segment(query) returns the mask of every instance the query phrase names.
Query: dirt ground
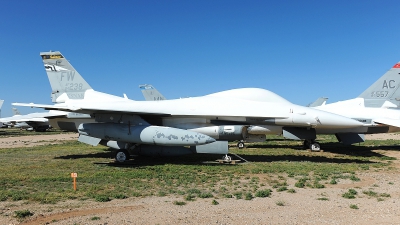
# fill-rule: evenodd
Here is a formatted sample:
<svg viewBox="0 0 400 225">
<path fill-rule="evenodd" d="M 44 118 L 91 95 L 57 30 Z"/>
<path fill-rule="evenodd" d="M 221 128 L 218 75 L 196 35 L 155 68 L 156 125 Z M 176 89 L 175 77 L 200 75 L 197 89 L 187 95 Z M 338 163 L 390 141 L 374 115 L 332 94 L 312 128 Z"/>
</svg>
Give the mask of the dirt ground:
<svg viewBox="0 0 400 225">
<path fill-rule="evenodd" d="M 400 177 L 398 173 L 400 166 L 400 151 L 380 150 L 379 153 L 396 158 L 392 164 L 398 170 L 360 172 L 357 175 L 362 181 L 354 182 L 347 180 L 334 185 L 328 185 L 324 189 L 296 188 L 296 193 L 280 192 L 273 192 L 272 196 L 267 198 L 256 198 L 252 200 L 216 199 L 219 205 L 212 205 L 212 199 L 198 199 L 183 206 L 174 205 L 172 201 L 183 201 L 183 197 L 160 197 L 130 198 L 122 200 L 114 200 L 104 203 L 100 203 L 92 201 L 80 201 L 76 200 L 58 203 L 54 205 L 32 204 L 26 205 L 22 202 L 0 202 L 0 224 L 135 224 L 400 224 Z M 62 139 L 77 139 L 77 134 L 47 135 L 0 139 L 0 146 L 28 146 L 47 143 Z M 14 211 L 28 208 L 36 213 L 28 220 L 21 223 L 12 217 Z M 362 193 L 363 190 L 370 190 L 380 193 L 387 193 L 391 196 L 379 202 L 376 197 L 370 197 Z M 400 140 L 400 134 L 379 134 L 375 135 L 367 135 L 367 139 L 391 139 Z M 356 199 L 346 199 L 340 196 L 350 188 L 355 188 L 359 193 Z M 288 178 L 289 187 L 294 187 L 295 180 Z M 349 205 L 357 205 L 358 209 L 352 209 Z M 317 200 L 322 198 L 330 200 Z"/>
</svg>

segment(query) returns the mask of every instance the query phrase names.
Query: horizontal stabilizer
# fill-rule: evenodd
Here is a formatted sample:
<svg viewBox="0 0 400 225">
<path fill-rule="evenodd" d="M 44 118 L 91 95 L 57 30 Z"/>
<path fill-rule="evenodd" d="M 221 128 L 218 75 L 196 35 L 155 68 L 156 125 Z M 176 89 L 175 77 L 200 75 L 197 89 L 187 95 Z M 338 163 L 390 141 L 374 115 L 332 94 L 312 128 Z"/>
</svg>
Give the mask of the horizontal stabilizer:
<svg viewBox="0 0 400 225">
<path fill-rule="evenodd" d="M 365 140 L 365 136 L 364 134 L 348 133 L 339 133 L 335 134 L 339 142 L 340 142 L 346 145 L 350 145 L 356 143 L 364 142 Z"/>
</svg>

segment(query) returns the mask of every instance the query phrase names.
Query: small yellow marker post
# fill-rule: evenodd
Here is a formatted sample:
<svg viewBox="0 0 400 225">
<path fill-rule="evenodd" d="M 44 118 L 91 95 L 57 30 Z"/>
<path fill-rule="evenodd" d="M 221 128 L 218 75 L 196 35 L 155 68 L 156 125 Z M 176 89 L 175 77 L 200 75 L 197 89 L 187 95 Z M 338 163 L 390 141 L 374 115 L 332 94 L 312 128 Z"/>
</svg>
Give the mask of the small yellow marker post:
<svg viewBox="0 0 400 225">
<path fill-rule="evenodd" d="M 73 187 L 76 192 L 76 183 L 77 173 L 71 173 L 71 177 L 73 178 Z"/>
</svg>

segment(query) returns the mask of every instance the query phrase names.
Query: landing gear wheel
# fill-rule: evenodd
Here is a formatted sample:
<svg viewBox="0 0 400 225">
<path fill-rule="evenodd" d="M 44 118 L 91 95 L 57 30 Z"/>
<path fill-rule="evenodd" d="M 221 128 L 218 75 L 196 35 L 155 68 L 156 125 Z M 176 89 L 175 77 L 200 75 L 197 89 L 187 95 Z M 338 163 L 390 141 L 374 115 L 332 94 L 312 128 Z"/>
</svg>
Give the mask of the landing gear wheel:
<svg viewBox="0 0 400 225">
<path fill-rule="evenodd" d="M 231 160 L 232 160 L 230 156 L 226 155 L 222 157 L 222 161 L 223 160 L 227 162 L 231 162 Z"/>
<path fill-rule="evenodd" d="M 320 145 L 318 142 L 313 142 L 315 143 L 311 143 L 310 146 L 310 150 L 313 151 L 320 151 L 321 150 Z"/>
<path fill-rule="evenodd" d="M 243 149 L 245 146 L 244 142 L 240 141 L 239 141 L 237 145 L 237 146 L 239 149 Z"/>
<path fill-rule="evenodd" d="M 116 161 L 121 163 L 126 161 L 129 160 L 130 155 L 129 154 L 127 150 L 125 149 L 120 149 L 122 150 L 118 150 L 115 155 L 115 159 Z"/>
</svg>

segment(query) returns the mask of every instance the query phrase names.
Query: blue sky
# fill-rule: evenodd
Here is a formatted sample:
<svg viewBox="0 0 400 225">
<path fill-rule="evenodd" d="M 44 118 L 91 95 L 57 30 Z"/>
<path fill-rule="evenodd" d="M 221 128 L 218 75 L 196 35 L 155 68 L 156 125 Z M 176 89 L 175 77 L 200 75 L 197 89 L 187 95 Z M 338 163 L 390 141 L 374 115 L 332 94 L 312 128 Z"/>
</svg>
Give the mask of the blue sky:
<svg viewBox="0 0 400 225">
<path fill-rule="evenodd" d="M 257 87 L 270 90 L 297 104 L 305 105 L 322 96 L 327 97 L 332 102 L 356 97 L 391 67 L 400 60 L 398 1 L 320 1 L 238 1 L 234 0 L 220 1 L 213 0 L 187 1 L 88 1 L 75 0 L 63 1 L 2 1 L 0 9 L 0 47 L 1 99 L 5 100 L 1 113 L 2 117 L 11 116 L 11 102 L 30 102 L 50 104 L 50 87 L 39 53 L 44 51 L 55 50 L 61 51 L 64 55 L 95 90 L 121 96 L 125 92 L 131 99 L 143 100 L 138 84 L 153 84 L 167 98 L 198 96 L 229 89 L 245 87 Z M 18 107 L 22 113 L 39 112 L 44 110 Z"/>
</svg>

